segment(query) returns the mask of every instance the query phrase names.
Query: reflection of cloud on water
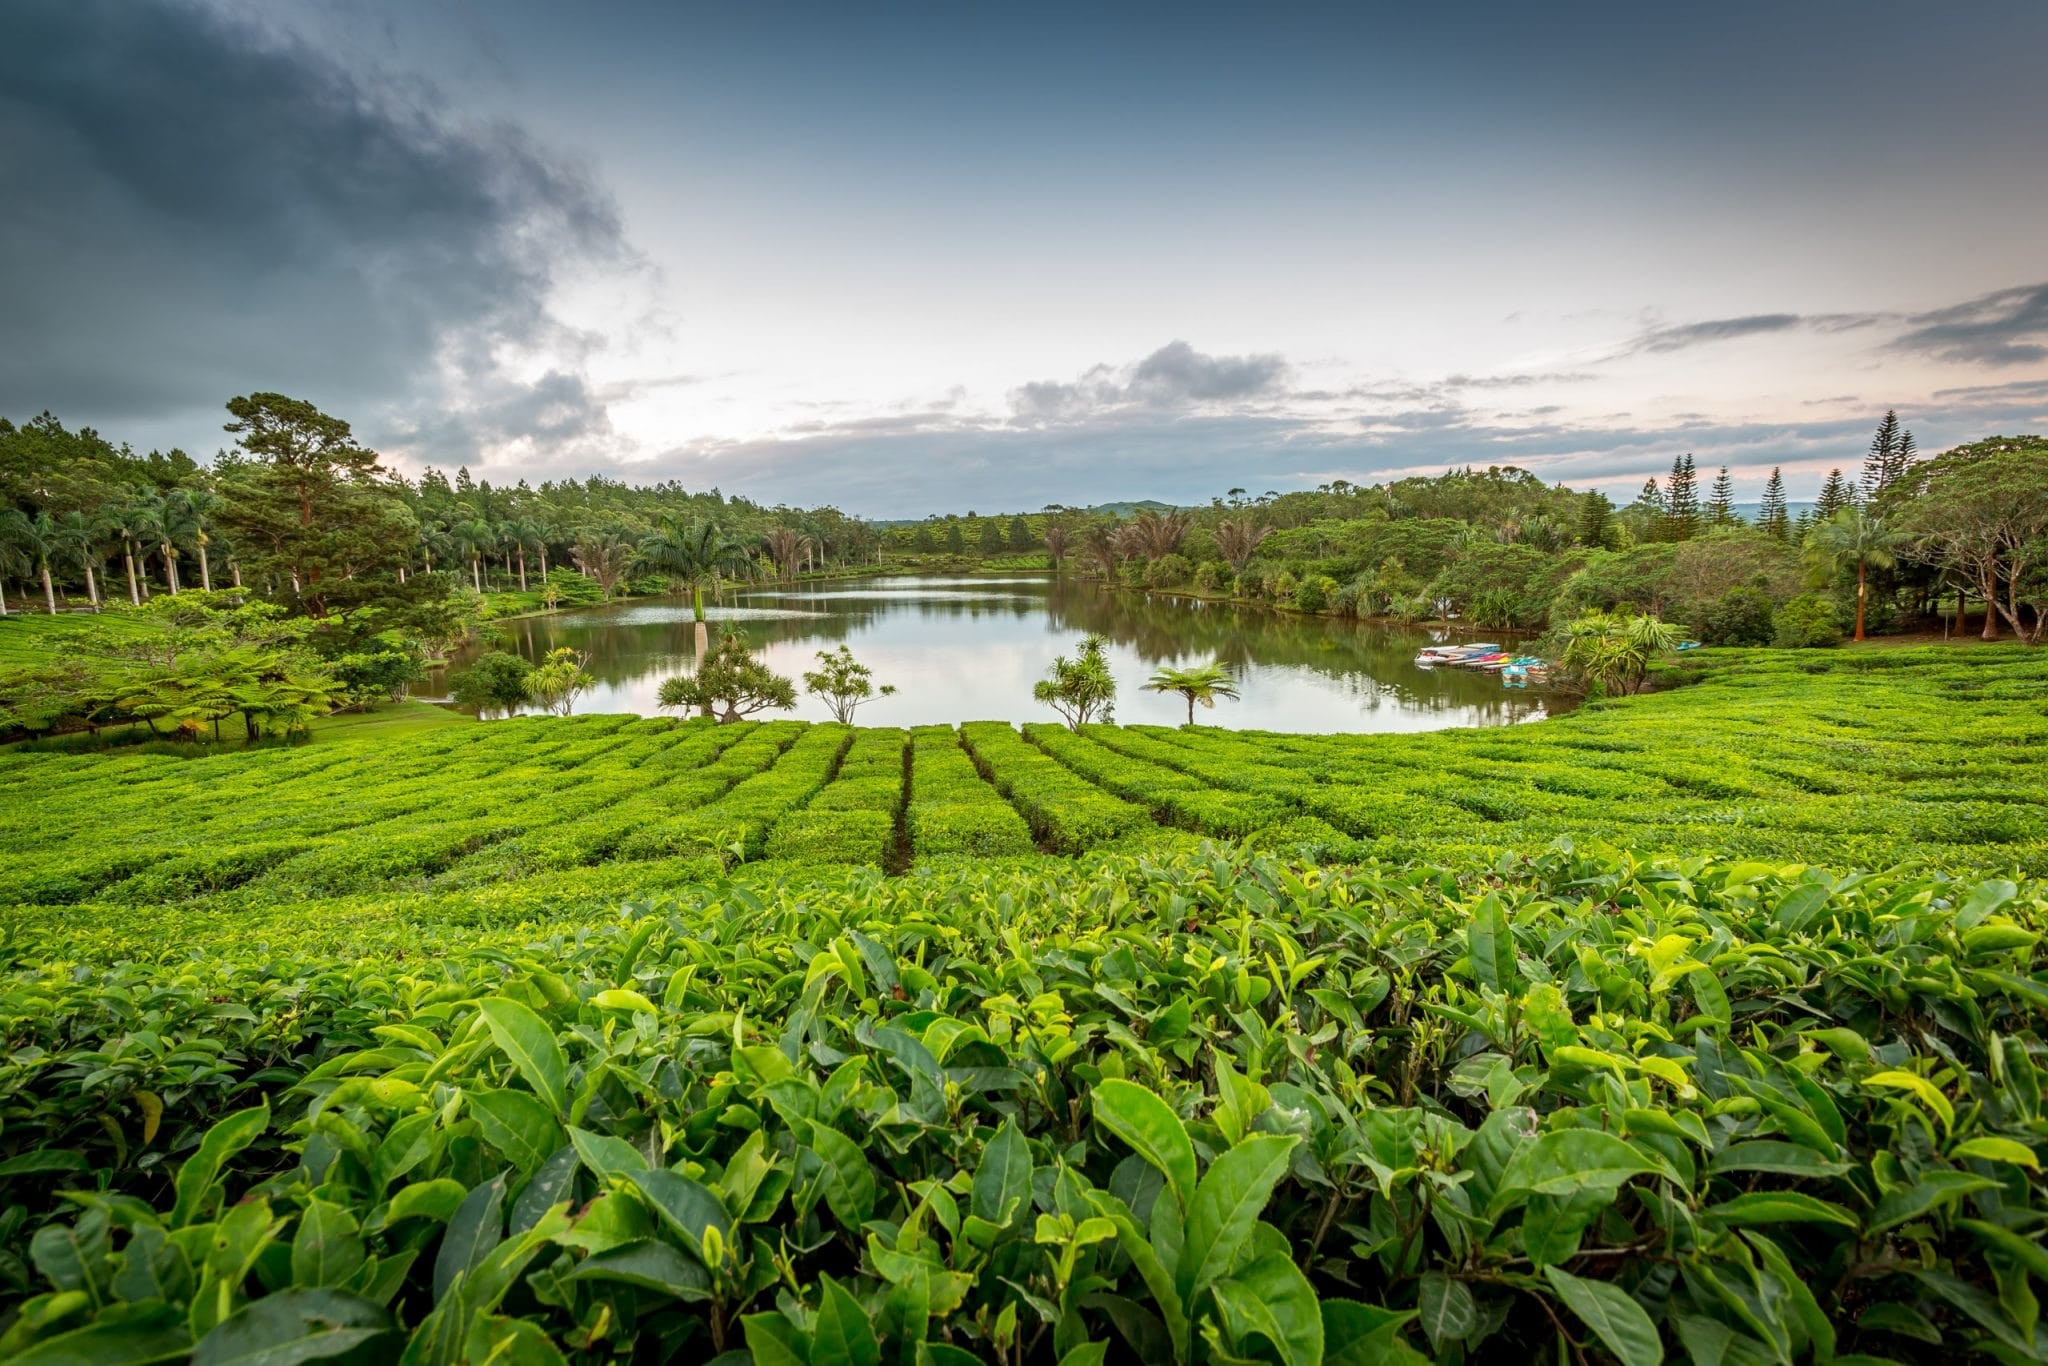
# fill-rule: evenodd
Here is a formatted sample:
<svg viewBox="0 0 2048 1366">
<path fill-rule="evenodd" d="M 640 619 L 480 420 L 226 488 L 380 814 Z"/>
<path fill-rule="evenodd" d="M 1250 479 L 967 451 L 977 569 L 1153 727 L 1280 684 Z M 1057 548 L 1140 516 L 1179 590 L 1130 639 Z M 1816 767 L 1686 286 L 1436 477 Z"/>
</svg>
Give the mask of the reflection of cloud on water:
<svg viewBox="0 0 2048 1366">
<path fill-rule="evenodd" d="M 580 612 L 556 617 L 553 622 L 562 627 L 599 629 L 680 624 L 694 625 L 693 610 L 687 603 L 679 606 L 659 605 L 628 606 L 596 612 Z M 730 620 L 826 619 L 831 613 L 787 608 L 725 606 L 706 602 L 705 617 L 707 622 Z"/>
</svg>

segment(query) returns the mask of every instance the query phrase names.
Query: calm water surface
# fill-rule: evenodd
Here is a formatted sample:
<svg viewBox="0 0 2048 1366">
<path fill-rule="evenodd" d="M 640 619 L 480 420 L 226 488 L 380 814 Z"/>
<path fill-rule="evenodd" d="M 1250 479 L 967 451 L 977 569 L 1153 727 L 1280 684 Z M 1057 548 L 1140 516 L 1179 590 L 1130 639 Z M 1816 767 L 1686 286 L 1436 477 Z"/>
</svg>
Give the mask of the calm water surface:
<svg viewBox="0 0 2048 1366">
<path fill-rule="evenodd" d="M 1184 700 L 1141 690 L 1154 669 L 1221 659 L 1237 673 L 1243 700 L 1196 711 L 1203 725 L 1305 732 L 1395 732 L 1510 723 L 1542 717 L 1555 702 L 1537 689 L 1510 691 L 1494 676 L 1416 667 L 1412 656 L 1441 632 L 1349 622 L 1125 591 L 1040 576 L 952 578 L 898 576 L 800 586 L 745 586 L 706 606 L 711 632 L 735 623 L 774 670 L 799 681 L 818 651 L 844 642 L 898 694 L 863 705 L 857 719 L 868 726 L 983 720 L 1056 720 L 1053 711 L 1030 696 L 1052 658 L 1092 631 L 1106 635 L 1118 691 L 1114 719 L 1124 723 L 1180 724 L 1187 718 Z M 692 667 L 696 635 L 688 600 L 666 597 L 502 623 L 506 646 L 534 660 L 560 645 L 584 651 L 598 685 L 577 699 L 577 713 L 656 713 L 660 680 Z M 760 717 L 830 718 L 821 700 L 800 694 L 795 712 L 761 712 Z"/>
</svg>

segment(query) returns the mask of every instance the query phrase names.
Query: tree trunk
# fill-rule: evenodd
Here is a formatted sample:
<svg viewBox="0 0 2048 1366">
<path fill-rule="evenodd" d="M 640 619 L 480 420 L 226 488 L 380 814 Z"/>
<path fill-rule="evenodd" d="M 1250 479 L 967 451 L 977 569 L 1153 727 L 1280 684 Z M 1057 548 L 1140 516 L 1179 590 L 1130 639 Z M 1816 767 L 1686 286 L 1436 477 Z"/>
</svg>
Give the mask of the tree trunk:
<svg viewBox="0 0 2048 1366">
<path fill-rule="evenodd" d="M 230 563 L 233 584 L 238 589 L 242 587 L 242 582 L 239 561 L 231 560 Z"/>
<path fill-rule="evenodd" d="M 472 560 L 473 586 L 478 593 L 482 594 L 479 558 L 473 555 Z"/>
<path fill-rule="evenodd" d="M 210 565 L 205 541 L 203 539 L 198 546 L 199 561 L 202 574 L 202 587 L 204 591 L 211 593 L 210 570 Z"/>
<path fill-rule="evenodd" d="M 523 545 L 518 552 L 518 579 L 521 593 L 527 592 L 526 566 L 525 555 Z"/>
<path fill-rule="evenodd" d="M 180 592 L 181 586 L 177 570 L 177 560 L 172 546 L 165 542 L 160 548 L 160 554 L 165 566 L 167 586 L 174 596 Z"/>
<path fill-rule="evenodd" d="M 40 573 L 42 584 L 45 590 L 48 613 L 53 616 L 57 614 L 52 578 L 46 560 L 40 565 Z"/>
<path fill-rule="evenodd" d="M 137 576 L 132 543 L 124 541 L 124 557 L 131 594 L 131 605 L 139 606 L 141 599 Z"/>
<path fill-rule="evenodd" d="M 11 615 L 7 606 L 5 593 L 4 578 L 0 578 L 0 619 Z"/>
<path fill-rule="evenodd" d="M 100 603 L 93 566 L 89 559 L 83 565 L 87 585 L 89 598 L 94 612 L 98 613 L 100 609 Z"/>
<path fill-rule="evenodd" d="M 1987 576 L 1981 587 L 1985 603 L 1985 622 L 1980 638 L 1985 641 L 1996 641 L 1999 637 L 1997 619 L 1999 614 L 1996 603 L 1997 593 L 1996 574 Z"/>
<path fill-rule="evenodd" d="M 1188 725 L 1191 729 L 1194 724 L 1194 709 L 1195 701 L 1193 695 L 1189 694 L 1187 697 Z"/>
<path fill-rule="evenodd" d="M 546 545 L 543 541 L 539 549 L 542 582 L 548 583 L 549 570 Z"/>
<path fill-rule="evenodd" d="M 1865 619 L 1866 565 L 1860 558 L 1857 565 L 1858 575 L 1858 590 L 1854 636 L 1854 640 L 1860 642 L 1865 639 Z"/>
</svg>

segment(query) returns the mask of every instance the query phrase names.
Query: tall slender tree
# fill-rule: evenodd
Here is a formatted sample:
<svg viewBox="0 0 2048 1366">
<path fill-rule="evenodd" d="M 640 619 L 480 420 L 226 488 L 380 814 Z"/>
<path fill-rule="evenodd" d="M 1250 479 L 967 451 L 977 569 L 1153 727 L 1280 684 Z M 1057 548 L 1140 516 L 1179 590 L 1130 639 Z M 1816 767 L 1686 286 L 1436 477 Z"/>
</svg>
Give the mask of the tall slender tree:
<svg viewBox="0 0 2048 1366">
<path fill-rule="evenodd" d="M 1817 524 L 1830 521 L 1840 512 L 1854 505 L 1856 498 L 1853 486 L 1844 478 L 1842 470 L 1838 468 L 1830 471 L 1820 490 L 1813 512 L 1813 521 Z"/>
<path fill-rule="evenodd" d="M 1790 538 L 1790 519 L 1781 468 L 1774 466 L 1763 493 L 1758 523 L 1760 529 L 1782 541 Z"/>
<path fill-rule="evenodd" d="M 1864 641 L 1868 569 L 1890 567 L 1896 563 L 1896 553 L 1909 539 L 1887 527 L 1882 521 L 1869 515 L 1866 509 L 1852 505 L 1843 508 L 1827 521 L 1817 523 L 1805 538 L 1806 555 L 1814 566 L 1830 573 L 1853 564 L 1857 583 L 1854 640 Z"/>
<path fill-rule="evenodd" d="M 1859 484 L 1863 501 L 1873 502 L 1904 479 L 1916 459 L 1915 442 L 1911 432 L 1901 425 L 1895 410 L 1888 410 L 1878 427 L 1865 458 Z"/>
<path fill-rule="evenodd" d="M 1690 452 L 1674 460 L 1672 472 L 1667 481 L 1664 498 L 1665 506 L 1666 539 L 1676 541 L 1690 540 L 1699 530 L 1701 514 L 1694 457 Z"/>
<path fill-rule="evenodd" d="M 1728 526 L 1736 520 L 1733 509 L 1733 490 L 1731 473 L 1727 466 L 1722 466 L 1713 482 L 1707 508 L 1707 519 L 1713 526 Z"/>
</svg>

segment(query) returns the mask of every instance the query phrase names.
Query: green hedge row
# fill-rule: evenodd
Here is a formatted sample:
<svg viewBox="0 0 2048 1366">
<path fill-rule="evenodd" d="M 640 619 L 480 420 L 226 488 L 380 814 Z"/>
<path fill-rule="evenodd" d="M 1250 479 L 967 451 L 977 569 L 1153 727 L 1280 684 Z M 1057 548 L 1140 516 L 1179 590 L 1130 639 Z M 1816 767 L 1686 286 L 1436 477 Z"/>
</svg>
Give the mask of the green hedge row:
<svg viewBox="0 0 2048 1366">
<path fill-rule="evenodd" d="M 891 728 L 856 731 L 833 778 L 806 806 L 783 817 L 770 834 L 764 856 L 799 863 L 880 864 L 888 860 L 895 842 L 898 814 L 904 803 L 904 767 L 908 734 Z"/>
<path fill-rule="evenodd" d="M 1028 742 L 1006 722 L 972 722 L 961 726 L 961 738 L 978 768 L 1024 816 L 1038 836 L 1057 852 L 1076 853 L 1154 827 L 1147 809 L 1103 791 Z"/>
<path fill-rule="evenodd" d="M 953 727 L 940 725 L 913 728 L 910 786 L 906 820 L 912 856 L 920 860 L 966 856 L 1003 857 L 1031 854 L 1034 850 L 1031 832 L 1022 816 L 981 776 Z"/>
</svg>

